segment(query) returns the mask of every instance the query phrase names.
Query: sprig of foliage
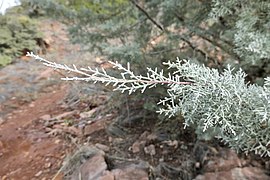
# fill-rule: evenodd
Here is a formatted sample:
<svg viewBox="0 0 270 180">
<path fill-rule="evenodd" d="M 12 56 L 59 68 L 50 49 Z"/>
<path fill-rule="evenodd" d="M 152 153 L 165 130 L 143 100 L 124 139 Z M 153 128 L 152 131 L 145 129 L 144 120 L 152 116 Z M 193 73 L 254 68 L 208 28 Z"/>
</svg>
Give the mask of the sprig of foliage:
<svg viewBox="0 0 270 180">
<path fill-rule="evenodd" d="M 159 84 L 163 85 L 166 84 L 170 85 L 175 84 L 183 85 L 186 84 L 191 84 L 191 82 L 180 82 L 181 76 L 177 75 L 173 76 L 169 73 L 167 78 L 163 75 L 163 71 L 159 72 L 156 67 L 155 69 L 147 68 L 148 73 L 145 77 L 141 75 L 137 76 L 132 72 L 130 68 L 130 64 L 128 62 L 126 68 L 117 62 L 108 61 L 110 64 L 121 72 L 121 78 L 117 78 L 112 76 L 108 74 L 104 68 L 100 70 L 96 68 L 94 69 L 90 67 L 84 68 L 77 68 L 74 64 L 70 67 L 64 64 L 58 64 L 54 62 L 49 61 L 42 58 L 37 55 L 28 52 L 27 55 L 36 59 L 42 62 L 46 66 L 53 68 L 75 73 L 85 77 L 68 77 L 62 78 L 62 80 L 71 81 L 77 80 L 81 81 L 85 81 L 89 82 L 90 81 L 95 83 L 99 82 L 103 83 L 107 86 L 112 84 L 112 86 L 116 88 L 114 89 L 123 92 L 128 91 L 130 94 L 138 90 L 142 93 L 148 88 L 152 88 Z"/>
<path fill-rule="evenodd" d="M 246 74 L 241 70 L 235 71 L 229 65 L 222 74 L 215 69 L 211 69 L 207 67 L 192 63 L 187 60 L 181 60 L 177 59 L 176 62 L 170 62 L 164 63 L 172 73 L 165 76 L 163 70 L 159 71 L 157 69 L 147 68 L 147 74 L 144 76 L 135 74 L 131 69 L 128 62 L 126 68 L 117 62 L 110 62 L 118 71 L 121 76 L 119 78 L 109 75 L 105 69 L 94 69 L 90 67 L 84 68 L 78 68 L 74 65 L 70 67 L 64 64 L 60 64 L 46 60 L 32 53 L 26 54 L 40 61 L 46 66 L 53 68 L 75 73 L 83 77 L 74 76 L 61 79 L 71 81 L 77 80 L 82 81 L 100 82 L 106 85 L 111 84 L 115 90 L 132 93 L 140 89 L 142 93 L 147 89 L 155 87 L 158 85 L 163 85 L 167 87 L 167 91 L 168 97 L 161 99 L 159 103 L 164 106 L 158 112 L 166 115 L 170 117 L 181 113 L 184 117 L 185 121 L 185 127 L 189 126 L 194 127 L 199 138 L 210 139 L 215 137 L 220 139 L 238 151 L 243 151 L 247 153 L 252 151 L 263 156 L 270 156 L 270 82 L 270 78 L 265 78 L 265 86 L 250 85 L 245 82 Z"/>
</svg>

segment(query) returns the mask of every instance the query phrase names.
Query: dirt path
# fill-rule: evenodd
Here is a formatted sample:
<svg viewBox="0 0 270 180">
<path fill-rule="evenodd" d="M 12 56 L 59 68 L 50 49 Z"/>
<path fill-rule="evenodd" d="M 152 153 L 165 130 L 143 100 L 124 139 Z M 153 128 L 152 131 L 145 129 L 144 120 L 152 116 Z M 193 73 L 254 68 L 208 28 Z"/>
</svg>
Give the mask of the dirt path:
<svg viewBox="0 0 270 180">
<path fill-rule="evenodd" d="M 69 86 L 62 83 L 57 73 L 50 69 L 46 68 L 39 63 L 27 58 L 22 58 L 17 62 L 6 67 L 0 70 L 0 180 L 11 179 L 23 179 L 27 180 L 32 179 L 52 179 L 59 169 L 66 154 L 72 149 L 72 145 L 60 138 L 50 135 L 42 120 L 41 116 L 52 116 L 61 114 L 67 110 L 60 106 L 62 101 L 65 96 Z M 69 43 L 66 32 L 65 26 L 55 21 L 48 20 L 44 20 L 42 30 L 46 40 L 50 45 L 49 53 L 45 56 L 60 60 L 71 61 L 77 54 L 78 47 Z"/>
<path fill-rule="evenodd" d="M 43 127 L 40 124 L 38 117 L 48 114 L 56 114 L 60 111 L 58 107 L 60 102 L 64 96 L 64 86 L 59 89 L 51 93 L 45 94 L 41 94 L 37 100 L 23 106 L 14 111 L 7 116 L 8 120 L 0 126 L 0 145 L 1 151 L 0 164 L 0 176 L 4 179 L 24 179 L 26 180 L 36 176 L 37 179 L 41 179 L 44 177 L 51 177 L 57 172 L 68 147 L 64 142 L 55 137 L 51 137 L 45 132 Z"/>
</svg>

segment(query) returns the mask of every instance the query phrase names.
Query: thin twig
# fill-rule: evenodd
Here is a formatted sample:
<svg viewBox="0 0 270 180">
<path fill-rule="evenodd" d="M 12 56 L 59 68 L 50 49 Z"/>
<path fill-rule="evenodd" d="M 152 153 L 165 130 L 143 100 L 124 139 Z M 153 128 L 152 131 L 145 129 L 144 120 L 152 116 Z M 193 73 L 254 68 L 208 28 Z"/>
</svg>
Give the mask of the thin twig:
<svg viewBox="0 0 270 180">
<path fill-rule="evenodd" d="M 107 156 L 108 159 L 118 160 L 122 161 L 131 162 L 138 162 L 141 160 L 133 159 L 129 159 L 121 157 L 113 156 Z"/>
<path fill-rule="evenodd" d="M 145 11 L 142 7 L 133 0 L 131 0 L 129 1 L 137 7 L 135 8 L 138 8 L 150 21 L 154 24 L 162 31 L 164 31 L 164 28 L 156 21 Z"/>
</svg>

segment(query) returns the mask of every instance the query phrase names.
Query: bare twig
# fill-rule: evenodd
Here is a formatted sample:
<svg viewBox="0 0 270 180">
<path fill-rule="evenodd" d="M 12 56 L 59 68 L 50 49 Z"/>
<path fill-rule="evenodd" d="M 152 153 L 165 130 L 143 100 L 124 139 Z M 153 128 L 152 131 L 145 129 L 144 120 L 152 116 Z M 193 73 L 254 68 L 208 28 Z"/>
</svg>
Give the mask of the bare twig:
<svg viewBox="0 0 270 180">
<path fill-rule="evenodd" d="M 213 34 L 208 31 L 205 30 L 200 27 L 196 26 L 195 28 L 193 24 L 192 25 L 185 22 L 183 18 L 181 17 L 176 13 L 173 14 L 176 16 L 176 17 L 183 25 L 185 27 L 190 31 L 203 39 L 218 47 L 233 57 L 237 60 L 240 61 L 241 59 L 238 55 L 234 53 L 232 49 L 233 49 L 233 45 L 226 40 L 219 38 Z M 222 42 L 228 46 L 226 46 L 218 42 Z M 213 40 L 214 39 L 216 40 Z"/>
<path fill-rule="evenodd" d="M 130 2 L 136 6 L 136 8 L 140 10 L 150 21 L 162 31 L 164 31 L 164 28 L 156 21 L 145 11 L 142 7 L 133 0 L 130 0 Z"/>
</svg>

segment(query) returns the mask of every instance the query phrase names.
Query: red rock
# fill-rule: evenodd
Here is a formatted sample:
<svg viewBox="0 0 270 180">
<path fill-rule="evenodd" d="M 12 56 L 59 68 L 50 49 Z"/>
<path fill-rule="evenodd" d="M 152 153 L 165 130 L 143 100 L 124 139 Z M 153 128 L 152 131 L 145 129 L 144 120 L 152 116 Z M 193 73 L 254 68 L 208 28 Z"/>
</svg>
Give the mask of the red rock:
<svg viewBox="0 0 270 180">
<path fill-rule="evenodd" d="M 270 178 L 270 177 L 265 174 L 262 169 L 261 169 L 254 167 L 246 167 L 244 168 L 235 168 L 228 171 L 224 171 L 214 172 L 209 173 L 209 172 L 202 175 L 198 175 L 194 180 L 269 180 Z"/>
<path fill-rule="evenodd" d="M 259 180 L 269 180 L 270 178 L 270 176 L 267 176 L 262 169 L 260 169 L 256 167 L 245 167 L 241 169 L 242 171 L 242 173 L 246 179 L 250 180 L 254 180 L 258 179 Z M 234 169 L 238 169 L 240 168 L 236 168 Z M 234 172 L 233 174 L 235 174 Z"/>
<path fill-rule="evenodd" d="M 90 111 L 80 113 L 80 118 L 87 118 L 92 116 L 99 108 L 93 108 L 95 109 L 91 109 Z"/>
<path fill-rule="evenodd" d="M 81 137 L 82 135 L 82 130 L 73 126 L 69 126 L 71 127 L 66 127 L 65 126 L 64 131 L 70 134 L 74 135 L 78 137 Z"/>
<path fill-rule="evenodd" d="M 80 167 L 81 179 L 88 180 L 93 180 L 98 179 L 98 177 L 102 176 L 104 172 L 107 168 L 107 164 L 106 163 L 103 155 L 98 153 L 88 160 Z M 73 179 L 78 179 L 78 177 L 73 177 Z"/>
<path fill-rule="evenodd" d="M 135 166 L 129 166 L 131 167 L 127 167 L 124 169 L 116 169 L 112 171 L 115 177 L 115 180 L 148 180 L 149 178 L 148 179 L 148 174 L 145 170 L 138 168 Z"/>
<path fill-rule="evenodd" d="M 195 179 L 196 180 L 217 180 L 215 179 L 222 180 L 256 180 L 254 179 L 261 180 L 266 180 L 270 179 L 270 177 L 266 175 L 264 171 L 261 169 L 257 167 L 247 167 L 241 168 L 243 162 L 238 157 L 236 153 L 232 150 L 227 150 L 223 152 L 222 151 L 223 157 L 212 160 L 207 163 L 204 168 L 204 172 L 206 172 L 206 173 L 202 175 L 198 175 Z"/>
<path fill-rule="evenodd" d="M 108 152 L 110 149 L 111 148 L 103 144 L 97 143 L 94 145 L 99 149 L 105 152 Z"/>
<path fill-rule="evenodd" d="M 137 153 L 140 152 L 140 149 L 145 146 L 146 142 L 147 141 L 135 141 L 132 146 L 131 149 L 133 153 Z"/>
<path fill-rule="evenodd" d="M 102 176 L 99 177 L 98 180 L 115 180 L 114 175 L 113 173 L 109 171 L 105 171 Z"/>
<path fill-rule="evenodd" d="M 224 157 L 209 161 L 205 166 L 204 169 L 205 172 L 210 172 L 223 171 L 227 171 L 234 168 L 242 166 L 241 161 L 238 157 L 236 153 L 232 150 L 226 150 L 224 153 Z"/>
<path fill-rule="evenodd" d="M 231 178 L 233 177 L 232 176 L 230 172 L 215 172 L 211 173 L 206 173 L 202 175 L 198 175 L 194 180 L 235 180 Z M 240 179 L 243 180 L 245 179 Z"/>
<path fill-rule="evenodd" d="M 84 131 L 84 135 L 87 136 L 92 134 L 93 133 L 103 129 L 107 126 L 106 125 L 107 120 L 103 119 L 105 120 L 99 120 L 91 124 L 85 126 Z"/>
</svg>

